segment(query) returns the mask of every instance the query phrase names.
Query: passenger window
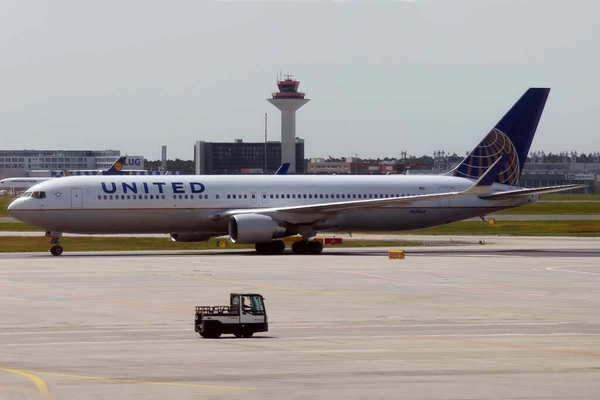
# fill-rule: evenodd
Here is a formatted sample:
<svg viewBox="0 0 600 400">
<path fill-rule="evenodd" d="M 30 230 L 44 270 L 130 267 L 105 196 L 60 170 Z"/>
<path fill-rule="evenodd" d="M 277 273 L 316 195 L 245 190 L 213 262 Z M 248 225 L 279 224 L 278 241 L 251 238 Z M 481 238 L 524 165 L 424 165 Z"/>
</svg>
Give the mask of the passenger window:
<svg viewBox="0 0 600 400">
<path fill-rule="evenodd" d="M 110 195 L 109 198 L 111 201 L 113 199 L 113 195 Z"/>
<path fill-rule="evenodd" d="M 307 195 L 310 196 L 308 197 L 312 199 L 312 194 Z"/>
<path fill-rule="evenodd" d="M 232 198 L 231 197 L 228 193 L 227 198 L 228 199 Z"/>
<path fill-rule="evenodd" d="M 101 195 L 98 195 L 98 200 L 101 200 Z"/>
<path fill-rule="evenodd" d="M 290 197 L 289 193 L 288 195 L 287 193 L 286 198 L 289 199 Z"/>
<path fill-rule="evenodd" d="M 125 195 L 121 195 L 121 199 L 124 200 L 125 199 Z"/>
<path fill-rule="evenodd" d="M 255 194 L 251 194 L 251 198 L 254 199 L 256 198 Z"/>
<path fill-rule="evenodd" d="M 274 198 L 273 194 L 270 194 L 270 198 L 273 199 Z M 264 195 L 263 198 L 265 198 Z"/>
<path fill-rule="evenodd" d="M 194 195 L 190 195 L 190 199 L 194 199 Z M 164 199 L 164 194 L 163 197 Z"/>
<path fill-rule="evenodd" d="M 127 196 L 128 201 L 131 197 L 130 195 L 127 195 Z"/>
<path fill-rule="evenodd" d="M 303 194 L 303 198 L 306 199 L 307 197 L 307 195 L 305 194 Z"/>
<path fill-rule="evenodd" d="M 108 199 L 107 198 L 107 195 L 104 195 L 104 200 Z"/>
<path fill-rule="evenodd" d="M 218 194 L 215 196 L 217 200 L 218 198 L 219 200 L 219 195 Z"/>
</svg>

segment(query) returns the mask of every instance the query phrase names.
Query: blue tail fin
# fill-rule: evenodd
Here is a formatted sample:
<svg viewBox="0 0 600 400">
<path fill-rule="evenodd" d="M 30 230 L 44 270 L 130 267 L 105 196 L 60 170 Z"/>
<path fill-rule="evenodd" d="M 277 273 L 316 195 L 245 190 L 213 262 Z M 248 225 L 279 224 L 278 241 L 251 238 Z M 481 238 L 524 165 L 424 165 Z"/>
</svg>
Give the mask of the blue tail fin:
<svg viewBox="0 0 600 400">
<path fill-rule="evenodd" d="M 275 175 L 286 175 L 289 169 L 290 165 L 290 163 L 282 163 L 275 173 Z"/>
<path fill-rule="evenodd" d="M 126 156 L 122 156 L 107 170 L 102 172 L 102 175 L 122 175 L 126 173 L 122 171 L 123 166 L 125 163 L 127 157 Z"/>
<path fill-rule="evenodd" d="M 511 185 L 517 185 L 547 99 L 550 88 L 530 88 L 524 94 L 485 137 L 456 168 L 449 172 L 455 176 L 477 179 L 497 160 L 505 154 L 507 155 L 502 167 L 495 178 L 495 182 Z"/>
</svg>

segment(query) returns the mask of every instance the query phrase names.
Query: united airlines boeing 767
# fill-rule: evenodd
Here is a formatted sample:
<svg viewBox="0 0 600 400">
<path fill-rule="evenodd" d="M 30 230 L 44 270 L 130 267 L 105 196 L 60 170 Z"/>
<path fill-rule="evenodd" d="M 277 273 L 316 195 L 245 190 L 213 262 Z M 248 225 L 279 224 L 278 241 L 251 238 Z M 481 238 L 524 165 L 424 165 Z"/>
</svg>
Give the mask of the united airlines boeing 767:
<svg viewBox="0 0 600 400">
<path fill-rule="evenodd" d="M 24 222 L 44 229 L 51 240 L 51 255 L 61 255 L 63 250 L 58 241 L 64 232 L 88 234 L 141 233 L 167 233 L 176 242 L 204 241 L 216 236 L 228 235 L 233 243 L 254 244 L 258 253 L 281 253 L 285 250 L 284 237 L 299 234 L 303 239 L 292 244 L 292 251 L 297 254 L 316 254 L 322 251 L 321 242 L 310 240 L 320 231 L 398 231 L 425 228 L 488 214 L 535 201 L 540 194 L 573 189 L 582 185 L 568 185 L 529 189 L 516 186 L 549 93 L 547 88 L 533 88 L 528 90 L 498 123 L 457 167 L 443 175 L 329 176 L 210 176 L 99 176 L 71 177 L 43 182 L 33 187 L 9 205 L 8 210 L 12 216 Z"/>
</svg>

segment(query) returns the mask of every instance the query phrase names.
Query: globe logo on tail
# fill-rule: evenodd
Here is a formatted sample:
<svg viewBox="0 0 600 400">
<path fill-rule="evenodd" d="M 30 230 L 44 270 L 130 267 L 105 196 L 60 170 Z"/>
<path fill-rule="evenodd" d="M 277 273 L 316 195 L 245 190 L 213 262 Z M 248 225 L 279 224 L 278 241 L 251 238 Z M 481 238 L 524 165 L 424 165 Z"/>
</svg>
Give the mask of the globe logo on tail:
<svg viewBox="0 0 600 400">
<path fill-rule="evenodd" d="M 505 154 L 507 155 L 506 160 L 499 173 L 497 182 L 509 185 L 517 185 L 520 175 L 519 158 L 515 146 L 507 136 L 500 130 L 493 128 L 481 142 L 463 161 L 454 171 L 454 176 L 460 176 L 472 179 L 477 179 L 496 161 Z"/>
</svg>

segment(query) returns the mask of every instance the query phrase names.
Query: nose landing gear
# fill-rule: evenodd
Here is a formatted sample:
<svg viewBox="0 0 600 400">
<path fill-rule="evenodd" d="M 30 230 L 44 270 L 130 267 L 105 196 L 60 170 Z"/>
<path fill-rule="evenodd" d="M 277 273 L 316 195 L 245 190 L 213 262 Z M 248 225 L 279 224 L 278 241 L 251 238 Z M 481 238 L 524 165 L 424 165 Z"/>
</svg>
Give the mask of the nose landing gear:
<svg viewBox="0 0 600 400">
<path fill-rule="evenodd" d="M 59 241 L 62 236 L 62 232 L 51 231 L 47 231 L 49 232 L 46 232 L 46 236 L 52 238 L 48 241 L 51 245 L 50 252 L 53 256 L 59 256 L 63 253 L 63 249 L 61 245 L 60 247 Z"/>
</svg>

